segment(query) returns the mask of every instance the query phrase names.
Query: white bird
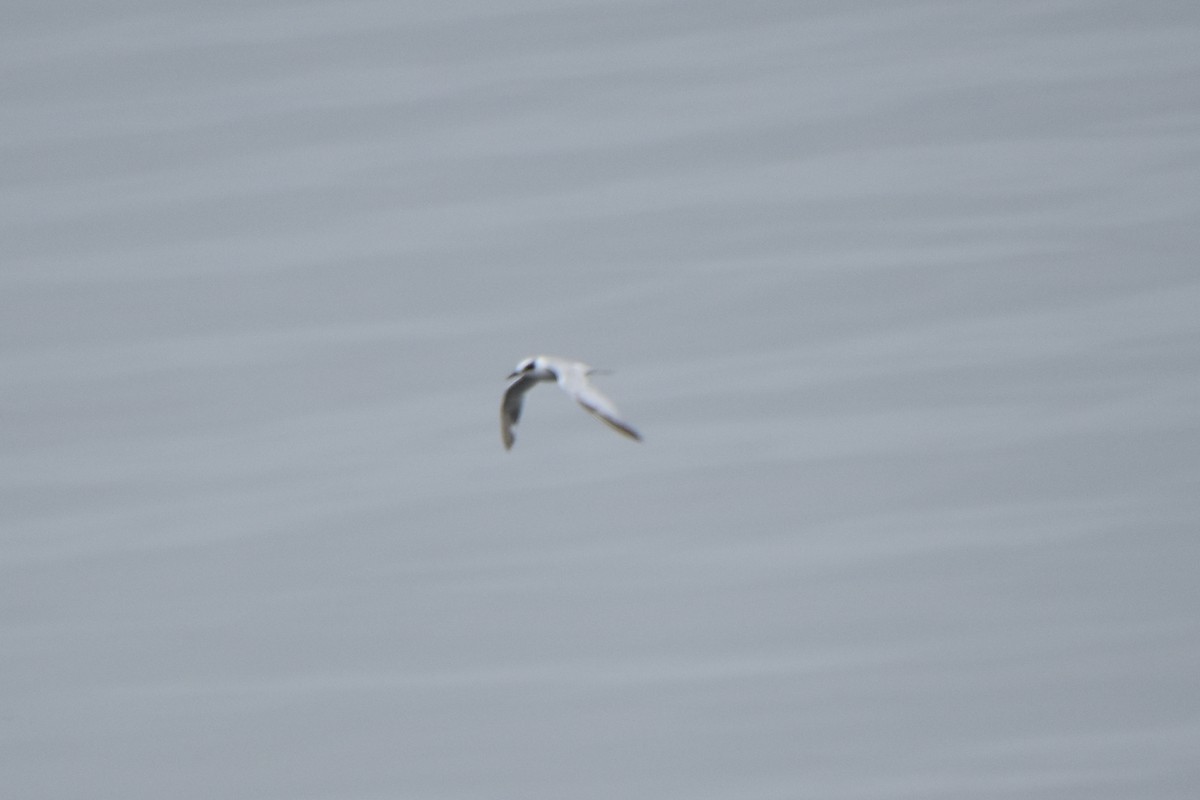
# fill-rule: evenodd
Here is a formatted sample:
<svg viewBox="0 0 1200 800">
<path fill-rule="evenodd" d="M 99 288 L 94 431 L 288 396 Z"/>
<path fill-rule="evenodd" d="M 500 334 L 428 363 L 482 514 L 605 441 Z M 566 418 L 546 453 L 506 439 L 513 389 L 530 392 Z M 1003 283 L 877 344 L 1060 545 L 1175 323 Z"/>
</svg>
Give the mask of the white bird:
<svg viewBox="0 0 1200 800">
<path fill-rule="evenodd" d="M 504 394 L 500 411 L 502 439 L 506 449 L 511 449 L 514 442 L 513 428 L 519 420 L 525 393 L 539 382 L 554 381 L 586 410 L 618 432 L 637 441 L 642 441 L 640 434 L 621 418 L 614 404 L 590 383 L 588 376 L 599 371 L 584 363 L 556 357 L 540 355 L 522 360 L 508 377 L 515 380 L 508 387 Z"/>
</svg>

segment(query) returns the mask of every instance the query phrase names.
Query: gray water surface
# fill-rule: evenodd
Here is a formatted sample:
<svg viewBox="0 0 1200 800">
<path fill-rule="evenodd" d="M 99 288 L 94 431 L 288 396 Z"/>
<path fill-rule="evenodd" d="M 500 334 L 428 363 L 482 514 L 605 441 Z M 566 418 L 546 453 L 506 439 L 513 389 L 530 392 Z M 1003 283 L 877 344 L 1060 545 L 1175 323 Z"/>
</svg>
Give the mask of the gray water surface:
<svg viewBox="0 0 1200 800">
<path fill-rule="evenodd" d="M 202 2 L 11 3 L 0 30 L 0 797 L 11 798 L 654 798 L 901 798 L 1194 799 L 1200 786 L 1200 9 L 1189 2 L 549 2 Z M 610 433 L 549 387 L 531 393 L 512 453 L 500 446 L 497 412 L 504 376 L 522 356 L 557 353 L 615 370 L 597 379 L 647 439 L 641 446 Z"/>
</svg>

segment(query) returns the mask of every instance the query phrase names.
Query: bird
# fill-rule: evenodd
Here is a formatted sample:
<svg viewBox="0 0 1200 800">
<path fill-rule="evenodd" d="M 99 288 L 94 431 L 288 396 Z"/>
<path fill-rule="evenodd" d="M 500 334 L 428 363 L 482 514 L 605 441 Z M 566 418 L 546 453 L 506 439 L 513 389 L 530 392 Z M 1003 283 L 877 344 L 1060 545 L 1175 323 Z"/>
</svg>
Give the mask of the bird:
<svg viewBox="0 0 1200 800">
<path fill-rule="evenodd" d="M 510 450 L 515 440 L 513 429 L 520 417 L 524 395 L 539 382 L 556 381 L 559 387 L 574 399 L 587 411 L 618 432 L 636 441 L 641 441 L 642 437 L 633 427 L 621 419 L 615 405 L 590 382 L 589 376 L 601 372 L 582 362 L 553 356 L 539 355 L 526 358 L 519 362 L 507 379 L 516 379 L 507 387 L 502 400 L 500 414 L 502 440 L 506 450 Z"/>
</svg>

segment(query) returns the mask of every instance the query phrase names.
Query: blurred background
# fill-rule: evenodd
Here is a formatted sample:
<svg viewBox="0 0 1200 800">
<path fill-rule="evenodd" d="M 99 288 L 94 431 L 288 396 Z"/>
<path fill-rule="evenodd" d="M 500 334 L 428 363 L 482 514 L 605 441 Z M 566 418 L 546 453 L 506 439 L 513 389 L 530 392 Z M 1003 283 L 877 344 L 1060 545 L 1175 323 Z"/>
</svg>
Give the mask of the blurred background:
<svg viewBox="0 0 1200 800">
<path fill-rule="evenodd" d="M 592 0 L 105 2 L 10 3 L 0 14 L 0 796 L 11 798 L 688 798 L 1081 798 L 1195 798 L 1200 781 L 1200 539 L 1200 6 L 1166 0 L 711 2 Z M 532 353 L 560 354 L 612 370 L 597 381 L 646 437 L 641 445 L 611 434 L 550 386 L 531 392 L 512 453 L 500 445 L 497 409 L 509 370 Z"/>
</svg>

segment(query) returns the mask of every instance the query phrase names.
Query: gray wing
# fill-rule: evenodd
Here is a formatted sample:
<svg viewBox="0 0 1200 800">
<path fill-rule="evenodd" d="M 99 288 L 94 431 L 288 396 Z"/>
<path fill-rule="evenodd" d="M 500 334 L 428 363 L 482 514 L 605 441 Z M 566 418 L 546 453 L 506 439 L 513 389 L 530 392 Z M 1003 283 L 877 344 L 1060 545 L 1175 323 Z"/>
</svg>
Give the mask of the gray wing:
<svg viewBox="0 0 1200 800">
<path fill-rule="evenodd" d="M 560 370 L 558 374 L 558 382 L 561 388 L 574 398 L 584 409 L 618 432 L 637 441 L 641 441 L 642 437 L 632 426 L 622 420 L 615 405 L 590 382 L 586 365 L 578 364 L 572 368 Z"/>
<path fill-rule="evenodd" d="M 502 440 L 506 450 L 511 449 L 515 439 L 512 429 L 520 419 L 524 394 L 539 381 L 528 376 L 522 376 L 509 385 L 503 396 L 500 413 Z"/>
</svg>

